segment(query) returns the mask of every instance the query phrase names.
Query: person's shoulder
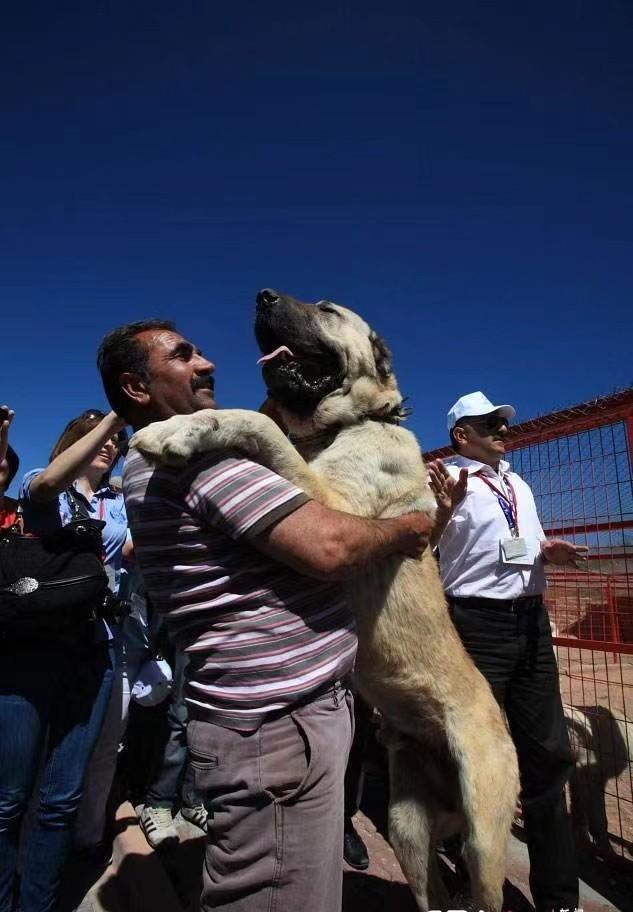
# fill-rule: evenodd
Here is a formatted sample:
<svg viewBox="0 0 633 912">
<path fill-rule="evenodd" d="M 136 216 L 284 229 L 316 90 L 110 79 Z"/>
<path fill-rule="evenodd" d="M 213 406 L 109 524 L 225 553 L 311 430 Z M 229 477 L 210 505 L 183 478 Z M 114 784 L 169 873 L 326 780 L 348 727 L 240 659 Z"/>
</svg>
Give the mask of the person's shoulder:
<svg viewBox="0 0 633 912">
<path fill-rule="evenodd" d="M 20 485 L 19 494 L 19 498 L 29 500 L 30 498 L 30 487 L 34 479 L 44 471 L 44 467 L 40 468 L 37 468 L 30 470 L 23 475 Z"/>
<path fill-rule="evenodd" d="M 463 461 L 461 457 L 457 455 L 446 458 L 442 460 L 443 464 L 450 476 L 457 479 L 459 476 L 460 470 L 463 465 Z"/>
<path fill-rule="evenodd" d="M 121 482 L 122 490 L 125 491 L 126 487 L 135 473 L 142 469 L 147 462 L 141 454 L 135 450 L 129 450 L 126 455 L 121 474 Z"/>
<path fill-rule="evenodd" d="M 144 490 L 151 484 L 153 488 L 159 485 L 164 488 L 173 486 L 179 470 L 166 466 L 156 464 L 147 459 L 143 454 L 136 450 L 130 450 L 126 457 L 121 477 L 122 487 L 122 492 L 126 500 L 133 494 Z"/>
<path fill-rule="evenodd" d="M 228 467 L 235 463 L 236 459 L 225 454 L 205 454 L 182 466 L 172 466 L 153 463 L 140 452 L 133 450 L 128 453 L 122 473 L 122 487 L 125 498 L 128 503 L 135 497 L 145 497 L 148 492 L 173 499 L 179 499 L 190 491 L 206 484 Z"/>
<path fill-rule="evenodd" d="M 181 496 L 189 506 L 206 514 L 210 509 L 222 515 L 226 521 L 229 516 L 234 526 L 251 523 L 253 517 L 264 516 L 288 502 L 305 494 L 295 485 L 266 467 L 239 455 L 223 453 L 192 463 L 179 479 Z"/>
<path fill-rule="evenodd" d="M 533 498 L 533 492 L 528 482 L 518 473 L 511 469 L 510 469 L 504 474 L 508 479 L 515 489 L 527 493 Z"/>
<path fill-rule="evenodd" d="M 180 485 L 186 486 L 202 476 L 209 478 L 215 476 L 220 476 L 227 472 L 239 471 L 244 474 L 255 473 L 265 468 L 264 467 L 234 452 L 224 451 L 205 454 L 197 458 L 178 470 L 178 481 Z"/>
<path fill-rule="evenodd" d="M 516 486 L 526 489 L 531 492 L 531 488 L 528 482 L 519 474 L 515 472 L 509 472 L 508 475 L 511 482 Z"/>
</svg>

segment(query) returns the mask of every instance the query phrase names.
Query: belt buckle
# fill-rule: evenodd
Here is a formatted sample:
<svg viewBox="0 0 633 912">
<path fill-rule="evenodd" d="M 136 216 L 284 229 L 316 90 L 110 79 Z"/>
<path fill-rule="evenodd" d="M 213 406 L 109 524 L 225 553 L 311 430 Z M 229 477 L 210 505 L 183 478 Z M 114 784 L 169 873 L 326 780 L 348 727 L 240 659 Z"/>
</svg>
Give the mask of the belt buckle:
<svg viewBox="0 0 633 912">
<path fill-rule="evenodd" d="M 521 600 L 517 597 L 515 597 L 511 599 L 510 606 L 510 613 L 515 614 L 517 614 L 518 606 L 518 602 Z"/>
</svg>

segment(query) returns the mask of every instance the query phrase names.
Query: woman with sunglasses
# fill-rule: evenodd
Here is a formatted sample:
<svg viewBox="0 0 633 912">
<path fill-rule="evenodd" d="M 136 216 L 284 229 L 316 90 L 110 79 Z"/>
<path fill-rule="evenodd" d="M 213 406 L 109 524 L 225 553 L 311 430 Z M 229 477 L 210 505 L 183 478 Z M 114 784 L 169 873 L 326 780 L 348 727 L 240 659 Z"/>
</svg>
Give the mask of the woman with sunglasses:
<svg viewBox="0 0 633 912">
<path fill-rule="evenodd" d="M 112 635 L 106 622 L 98 619 L 82 627 L 73 638 L 37 637 L 3 648 L 0 660 L 0 912 L 10 912 L 17 864 L 20 823 L 26 809 L 45 750 L 36 813 L 22 855 L 20 889 L 16 907 L 22 912 L 50 912 L 57 904 L 62 872 L 72 846 L 72 835 L 89 758 L 99 735 L 112 690 L 113 671 L 109 653 Z M 21 488 L 25 531 L 42 536 L 53 533 L 77 518 L 77 504 L 84 515 L 103 522 L 104 561 L 111 591 L 115 594 L 128 530 L 123 497 L 109 486 L 109 475 L 121 451 L 124 423 L 117 415 L 93 410 L 83 413 L 68 424 L 53 449 L 48 467 L 26 473 Z"/>
</svg>

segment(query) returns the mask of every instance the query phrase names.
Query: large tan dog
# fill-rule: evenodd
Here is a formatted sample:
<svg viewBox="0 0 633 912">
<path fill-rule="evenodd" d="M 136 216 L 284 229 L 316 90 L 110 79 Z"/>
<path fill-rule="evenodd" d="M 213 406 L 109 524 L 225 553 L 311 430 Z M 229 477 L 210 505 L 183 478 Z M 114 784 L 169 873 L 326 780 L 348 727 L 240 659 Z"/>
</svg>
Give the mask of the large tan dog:
<svg viewBox="0 0 633 912">
<path fill-rule="evenodd" d="M 487 684 L 466 653 L 450 621 L 434 557 L 429 549 L 420 561 L 393 556 L 347 583 L 358 626 L 359 642 L 357 669 L 359 687 L 366 700 L 383 714 L 390 765 L 391 795 L 389 818 L 389 838 L 421 910 L 446 908 L 447 898 L 435 863 L 434 842 L 460 830 L 465 836 L 465 853 L 477 909 L 501 910 L 507 841 L 519 791 L 516 753 L 500 711 Z M 263 354 L 263 374 L 270 395 L 292 435 L 292 444 L 275 423 L 262 414 L 240 410 L 205 411 L 156 423 L 136 434 L 130 443 L 154 459 L 177 465 L 202 452 L 228 448 L 241 451 L 298 485 L 317 501 L 337 509 L 370 518 L 391 517 L 418 509 L 434 515 L 436 506 L 418 443 L 412 433 L 401 427 L 402 401 L 385 344 L 356 313 L 326 301 L 311 306 L 267 289 L 258 295 L 256 334 Z"/>
</svg>

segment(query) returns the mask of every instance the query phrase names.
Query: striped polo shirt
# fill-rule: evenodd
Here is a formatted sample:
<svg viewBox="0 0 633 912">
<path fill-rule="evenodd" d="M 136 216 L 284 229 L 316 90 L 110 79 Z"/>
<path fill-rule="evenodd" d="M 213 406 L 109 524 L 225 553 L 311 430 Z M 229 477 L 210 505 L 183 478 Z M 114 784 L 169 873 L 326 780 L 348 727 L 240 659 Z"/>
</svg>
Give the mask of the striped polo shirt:
<svg viewBox="0 0 633 912">
<path fill-rule="evenodd" d="M 214 454 L 180 469 L 151 466 L 138 451 L 131 451 L 124 468 L 123 487 L 136 555 L 153 608 L 165 613 L 168 629 L 176 645 L 190 656 L 186 697 L 190 714 L 234 729 L 252 731 L 270 714 L 284 711 L 322 687 L 345 676 L 352 668 L 356 650 L 355 625 L 341 586 L 305 577 L 259 552 L 250 542 L 261 532 L 309 500 L 305 493 L 270 470 L 243 458 Z"/>
</svg>

